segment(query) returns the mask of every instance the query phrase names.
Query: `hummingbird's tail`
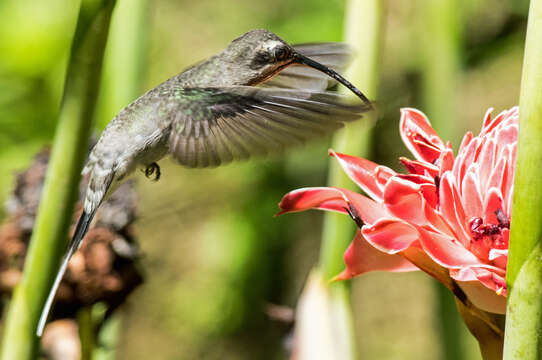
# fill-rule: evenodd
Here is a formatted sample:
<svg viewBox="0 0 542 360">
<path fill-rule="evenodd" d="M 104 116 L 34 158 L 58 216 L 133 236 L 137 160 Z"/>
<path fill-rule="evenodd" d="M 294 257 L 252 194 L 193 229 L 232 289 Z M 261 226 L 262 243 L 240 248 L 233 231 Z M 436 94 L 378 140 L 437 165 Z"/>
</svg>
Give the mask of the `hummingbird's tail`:
<svg viewBox="0 0 542 360">
<path fill-rule="evenodd" d="M 85 170 L 85 172 L 91 172 L 88 186 L 86 191 L 84 205 L 84 210 L 79 219 L 74 233 L 70 241 L 66 252 L 63 258 L 52 287 L 49 293 L 41 314 L 38 324 L 37 333 L 39 337 L 42 335 L 51 307 L 57 291 L 71 258 L 80 246 L 82 241 L 88 230 L 90 224 L 98 208 L 105 197 L 107 192 L 110 188 L 114 178 L 115 173 L 111 170 L 104 170 L 102 166 L 98 165 L 90 166 L 90 170 Z"/>
<path fill-rule="evenodd" d="M 42 310 L 37 329 L 37 336 L 41 337 L 47 319 L 54 299 L 59 286 L 67 268 L 69 261 L 73 255 L 78 249 L 82 241 L 95 214 L 96 209 L 89 213 L 83 212 L 78 221 L 75 232 L 68 246 L 67 252 L 64 256 L 60 267 L 55 278 L 53 285 L 49 293 L 45 304 Z"/>
</svg>

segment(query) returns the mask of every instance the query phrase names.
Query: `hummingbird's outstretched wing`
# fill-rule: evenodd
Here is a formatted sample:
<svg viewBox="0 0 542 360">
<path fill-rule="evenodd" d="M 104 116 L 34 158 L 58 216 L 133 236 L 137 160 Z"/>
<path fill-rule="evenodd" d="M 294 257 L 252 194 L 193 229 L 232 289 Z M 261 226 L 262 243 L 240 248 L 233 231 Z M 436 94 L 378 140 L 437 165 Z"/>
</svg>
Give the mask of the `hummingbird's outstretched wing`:
<svg viewBox="0 0 542 360">
<path fill-rule="evenodd" d="M 331 92 L 321 92 L 293 89 L 278 89 L 243 86 L 217 88 L 181 88 L 172 90 L 171 99 L 184 99 L 176 110 L 175 118 L 173 119 L 169 141 L 169 151 L 178 162 L 189 167 L 208 167 L 230 162 L 236 159 L 245 159 L 252 155 L 276 152 L 288 146 L 301 143 L 310 138 L 325 134 L 342 126 L 344 122 L 359 119 L 362 113 L 370 109 L 368 104 L 349 105 L 344 102 L 344 96 Z"/>
<path fill-rule="evenodd" d="M 260 85 L 264 87 L 294 88 L 298 89 L 325 90 L 333 86 L 337 83 L 334 79 L 319 71 L 303 65 L 291 65 L 269 80 Z M 352 58 L 353 51 L 350 46 L 344 43 L 310 43 L 304 44 L 293 45 L 294 50 L 306 56 L 339 73 L 343 73 Z"/>
</svg>

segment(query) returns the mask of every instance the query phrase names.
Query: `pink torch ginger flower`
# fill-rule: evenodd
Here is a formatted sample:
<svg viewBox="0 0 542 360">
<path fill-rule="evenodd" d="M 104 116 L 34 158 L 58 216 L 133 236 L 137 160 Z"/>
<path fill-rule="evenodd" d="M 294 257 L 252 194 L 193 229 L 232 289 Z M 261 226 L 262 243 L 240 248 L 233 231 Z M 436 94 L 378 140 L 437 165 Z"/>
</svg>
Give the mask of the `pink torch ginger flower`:
<svg viewBox="0 0 542 360">
<path fill-rule="evenodd" d="M 481 310 L 496 313 L 505 313 L 506 287 L 505 281 L 518 127 L 518 108 L 514 107 L 492 119 L 488 110 L 480 134 L 475 137 L 470 132 L 466 134 L 455 158 L 450 143 L 445 144 L 438 136 L 423 113 L 414 109 L 406 108 L 401 110 L 400 131 L 402 139 L 416 160 L 399 159 L 409 174 L 399 174 L 388 168 L 364 159 L 330 151 L 348 175 L 369 197 L 345 189 L 325 187 L 299 189 L 286 194 L 279 205 L 282 213 L 300 211 L 312 208 L 336 211 L 349 214 L 360 228 L 344 256 L 347 268 L 336 278 L 345 279 L 371 271 L 408 271 L 422 269 L 450 287 L 458 286 L 473 304 Z"/>
</svg>

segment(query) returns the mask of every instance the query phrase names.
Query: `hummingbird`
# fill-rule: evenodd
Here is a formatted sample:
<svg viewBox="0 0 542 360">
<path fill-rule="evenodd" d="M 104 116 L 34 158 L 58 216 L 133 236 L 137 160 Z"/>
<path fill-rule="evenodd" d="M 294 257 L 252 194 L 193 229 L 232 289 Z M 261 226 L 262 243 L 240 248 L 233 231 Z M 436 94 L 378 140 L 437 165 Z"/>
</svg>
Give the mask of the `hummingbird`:
<svg viewBox="0 0 542 360">
<path fill-rule="evenodd" d="M 319 43 L 290 45 L 273 33 L 260 29 L 250 31 L 235 39 L 220 53 L 187 69 L 145 93 L 119 112 L 108 124 L 90 153 L 82 174 L 88 176 L 88 184 L 85 195 L 83 209 L 45 304 L 38 324 L 37 335 L 41 335 L 56 293 L 70 259 L 79 247 L 99 206 L 107 194 L 137 168 L 143 169 L 147 177 L 154 176 L 157 181 L 160 176 L 159 160 L 168 154 L 181 165 L 193 168 L 213 167 L 255 155 L 278 152 L 287 147 L 339 128 L 346 122 L 359 119 L 363 113 L 372 109 L 371 102 L 353 85 L 332 69 L 344 67 L 350 55 L 346 45 L 338 43 Z M 346 104 L 345 96 L 326 90 L 337 82 L 341 83 L 363 101 L 358 104 Z"/>
</svg>

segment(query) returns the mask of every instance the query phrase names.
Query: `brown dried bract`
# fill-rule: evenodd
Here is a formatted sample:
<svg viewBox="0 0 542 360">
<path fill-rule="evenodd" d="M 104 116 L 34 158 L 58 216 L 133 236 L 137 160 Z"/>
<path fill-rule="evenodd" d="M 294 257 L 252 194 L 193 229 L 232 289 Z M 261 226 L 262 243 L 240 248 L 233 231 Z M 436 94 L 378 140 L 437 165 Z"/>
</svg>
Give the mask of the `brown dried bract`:
<svg viewBox="0 0 542 360">
<path fill-rule="evenodd" d="M 99 302 L 106 303 L 108 314 L 123 303 L 128 295 L 142 282 L 142 277 L 138 269 L 138 249 L 133 234 L 133 223 L 135 219 L 137 199 L 132 181 L 123 184 L 103 203 L 84 240 L 81 248 L 71 260 L 65 277 L 60 286 L 52 313 L 52 318 L 74 317 L 79 308 Z M 0 293 L 7 294 L 11 292 L 21 277 L 24 260 L 34 224 L 50 152 L 46 150 L 39 153 L 27 170 L 17 175 L 15 190 L 6 203 L 7 219 L 0 227 Z M 81 210 L 81 204 L 77 203 L 71 230 L 71 233 Z M 86 186 L 86 181 L 82 181 L 80 198 Z M 123 248 L 123 251 L 114 250 Z"/>
</svg>

